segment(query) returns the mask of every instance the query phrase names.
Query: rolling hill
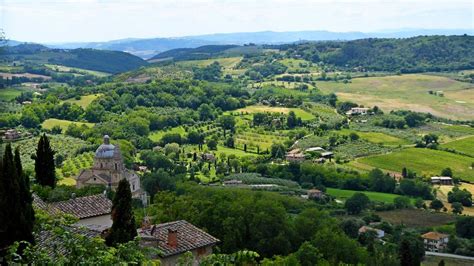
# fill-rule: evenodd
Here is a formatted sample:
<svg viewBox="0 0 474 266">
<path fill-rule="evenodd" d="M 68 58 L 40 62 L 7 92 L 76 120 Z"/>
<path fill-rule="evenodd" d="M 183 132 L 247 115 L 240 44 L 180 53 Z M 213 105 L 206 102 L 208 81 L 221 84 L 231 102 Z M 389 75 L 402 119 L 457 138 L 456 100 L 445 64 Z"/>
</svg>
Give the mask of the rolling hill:
<svg viewBox="0 0 474 266">
<path fill-rule="evenodd" d="M 147 65 L 146 61 L 136 56 L 124 52 L 92 49 L 84 49 L 82 48 L 69 50 L 61 49 L 51 49 L 39 44 L 28 44 L 30 43 L 13 46 L 9 46 L 4 49 L 4 58 L 9 61 L 19 61 L 36 64 L 53 64 L 111 73 L 115 74 L 132 70 Z"/>
</svg>

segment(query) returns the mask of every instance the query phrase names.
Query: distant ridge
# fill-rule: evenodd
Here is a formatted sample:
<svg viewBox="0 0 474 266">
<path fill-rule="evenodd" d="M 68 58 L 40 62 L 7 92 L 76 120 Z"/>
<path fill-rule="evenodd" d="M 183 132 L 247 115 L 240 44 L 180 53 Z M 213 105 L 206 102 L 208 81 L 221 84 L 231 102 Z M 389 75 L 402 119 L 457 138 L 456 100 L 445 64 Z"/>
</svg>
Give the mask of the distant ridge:
<svg viewBox="0 0 474 266">
<path fill-rule="evenodd" d="M 123 51 L 148 59 L 159 53 L 178 48 L 195 48 L 207 45 L 222 45 L 227 44 L 240 45 L 249 43 L 262 44 L 278 44 L 291 43 L 301 41 L 351 40 L 367 38 L 402 38 L 413 37 L 423 35 L 464 35 L 462 34 L 474 35 L 474 29 L 404 29 L 397 30 L 363 33 L 365 32 L 342 32 L 320 31 L 293 31 L 279 32 L 271 31 L 251 32 L 221 33 L 191 36 L 168 38 L 147 38 L 143 39 L 131 38 L 102 42 L 82 42 L 55 44 L 44 44 L 51 48 L 73 49 L 78 48 L 88 48 L 108 50 Z"/>
</svg>

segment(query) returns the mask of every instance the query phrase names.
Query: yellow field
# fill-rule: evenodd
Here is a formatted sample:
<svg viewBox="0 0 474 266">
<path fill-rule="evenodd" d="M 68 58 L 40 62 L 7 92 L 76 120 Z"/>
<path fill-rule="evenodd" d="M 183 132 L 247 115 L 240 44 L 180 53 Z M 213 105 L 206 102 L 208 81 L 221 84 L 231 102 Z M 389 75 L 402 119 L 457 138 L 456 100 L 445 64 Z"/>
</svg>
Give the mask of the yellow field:
<svg viewBox="0 0 474 266">
<path fill-rule="evenodd" d="M 422 112 L 427 112 L 442 117 L 457 119 L 469 120 L 474 119 L 474 85 L 439 76 L 418 74 L 409 74 L 407 75 L 378 77 L 358 78 L 352 79 L 352 83 L 345 84 L 331 81 L 329 82 L 318 82 L 317 86 L 326 93 L 335 92 L 341 100 L 348 101 L 352 101 L 367 106 L 372 106 L 377 105 L 386 111 L 403 109 Z M 439 96 L 427 93 L 430 91 L 443 91 L 444 97 Z"/>
<path fill-rule="evenodd" d="M 90 105 L 92 101 L 93 101 L 97 98 L 103 95 L 104 94 L 90 94 L 92 95 L 88 95 L 82 96 L 79 100 L 73 99 L 69 99 L 64 101 L 64 102 L 68 102 L 76 104 L 80 106 L 85 109 L 86 108 Z"/>
<path fill-rule="evenodd" d="M 43 122 L 42 124 L 42 128 L 45 129 L 51 130 L 53 127 L 57 125 L 60 126 L 63 131 L 64 132 L 70 124 L 75 124 L 80 127 L 80 126 L 85 125 L 88 127 L 93 127 L 94 125 L 94 123 L 81 122 L 77 122 L 66 120 L 55 119 L 51 118 L 53 119 L 48 119 Z"/>
<path fill-rule="evenodd" d="M 437 198 L 441 200 L 446 208 L 448 209 L 448 212 L 452 212 L 451 203 L 448 202 L 448 192 L 450 192 L 454 186 L 438 186 L 434 187 L 437 189 L 437 195 L 436 193 Z M 472 184 L 466 183 L 462 183 L 459 187 L 461 190 L 464 189 L 468 190 L 472 194 L 474 194 L 474 185 Z M 474 216 L 474 206 L 472 207 L 463 207 L 464 209 L 462 214 L 468 215 L 470 216 Z"/>
</svg>

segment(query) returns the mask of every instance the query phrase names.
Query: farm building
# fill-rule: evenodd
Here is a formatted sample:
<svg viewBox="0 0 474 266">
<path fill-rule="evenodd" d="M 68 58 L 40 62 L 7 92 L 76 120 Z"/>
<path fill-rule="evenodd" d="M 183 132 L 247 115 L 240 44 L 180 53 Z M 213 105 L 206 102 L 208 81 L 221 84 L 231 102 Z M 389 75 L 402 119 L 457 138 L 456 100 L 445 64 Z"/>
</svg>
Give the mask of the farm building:
<svg viewBox="0 0 474 266">
<path fill-rule="evenodd" d="M 431 177 L 431 182 L 432 184 L 447 185 L 451 185 L 453 184 L 452 179 L 451 177 L 446 177 L 443 176 L 439 177 Z"/>
<path fill-rule="evenodd" d="M 307 191 L 307 195 L 308 199 L 320 199 L 324 197 L 325 196 L 323 192 L 317 189 L 311 189 Z"/>
<path fill-rule="evenodd" d="M 420 236 L 423 240 L 425 248 L 425 250 L 433 252 L 441 252 L 445 250 L 447 246 L 447 244 L 449 240 L 449 235 L 443 234 L 436 232 L 429 232 L 422 235 Z"/>
<path fill-rule="evenodd" d="M 346 111 L 346 115 L 367 115 L 369 110 L 370 110 L 369 108 L 359 107 L 353 107 L 355 108 L 351 108 L 347 113 Z"/>
<path fill-rule="evenodd" d="M 215 161 L 215 157 L 214 154 L 210 153 L 203 153 L 201 156 L 202 160 L 204 161 L 208 161 L 212 162 Z"/>
<path fill-rule="evenodd" d="M 9 129 L 5 132 L 4 137 L 7 140 L 13 140 L 17 139 L 21 137 L 19 132 L 15 129 Z"/>
<path fill-rule="evenodd" d="M 321 152 L 321 157 L 327 159 L 329 159 L 330 160 L 333 156 L 334 155 L 333 152 L 323 152 L 322 154 Z"/>
<path fill-rule="evenodd" d="M 308 148 L 304 151 L 307 152 L 324 152 L 325 150 L 324 148 L 320 147 L 310 147 L 312 148 Z"/>
<path fill-rule="evenodd" d="M 166 266 L 171 265 L 177 265 L 180 256 L 187 252 L 191 252 L 193 256 L 193 261 L 192 265 L 199 265 L 200 261 L 206 256 L 211 255 L 213 251 L 213 247 L 218 244 L 220 240 L 207 233 L 184 220 L 180 220 L 151 226 L 147 225 L 138 230 L 138 234 L 141 239 L 140 244 L 143 246 L 156 248 L 161 251 L 162 254 L 155 256 L 160 259 L 162 265 Z"/>
<path fill-rule="evenodd" d="M 126 178 L 130 184 L 131 193 L 134 198 L 140 198 L 142 193 L 139 176 L 133 171 L 126 169 L 123 160 L 120 150 L 119 145 L 112 145 L 108 135 L 104 135 L 103 144 L 98 147 L 95 154 L 93 166 L 89 169 L 82 170 L 76 179 L 78 189 L 87 185 L 105 185 L 113 189 L 116 189 L 120 180 Z"/>
<path fill-rule="evenodd" d="M 287 161 L 292 162 L 301 162 L 305 160 L 305 156 L 301 151 L 300 149 L 294 149 L 286 153 L 285 157 Z"/>
</svg>

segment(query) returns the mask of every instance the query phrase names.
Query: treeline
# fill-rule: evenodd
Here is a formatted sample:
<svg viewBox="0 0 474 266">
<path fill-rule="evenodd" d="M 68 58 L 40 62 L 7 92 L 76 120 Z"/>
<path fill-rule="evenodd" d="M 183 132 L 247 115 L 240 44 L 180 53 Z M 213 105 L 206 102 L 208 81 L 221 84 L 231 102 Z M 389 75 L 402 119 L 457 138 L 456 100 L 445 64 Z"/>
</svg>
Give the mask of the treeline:
<svg viewBox="0 0 474 266">
<path fill-rule="evenodd" d="M 469 69 L 474 68 L 474 51 L 470 48 L 474 46 L 474 36 L 463 35 L 465 36 L 424 36 L 402 39 L 380 39 L 370 38 L 344 42 L 340 41 L 306 43 L 302 44 L 281 45 L 279 48 L 287 52 L 287 56 L 296 58 L 300 57 L 313 62 L 324 62 L 348 69 L 354 69 L 376 71 L 399 71 L 402 73 L 408 73 L 434 71 L 447 71 Z"/>
</svg>

